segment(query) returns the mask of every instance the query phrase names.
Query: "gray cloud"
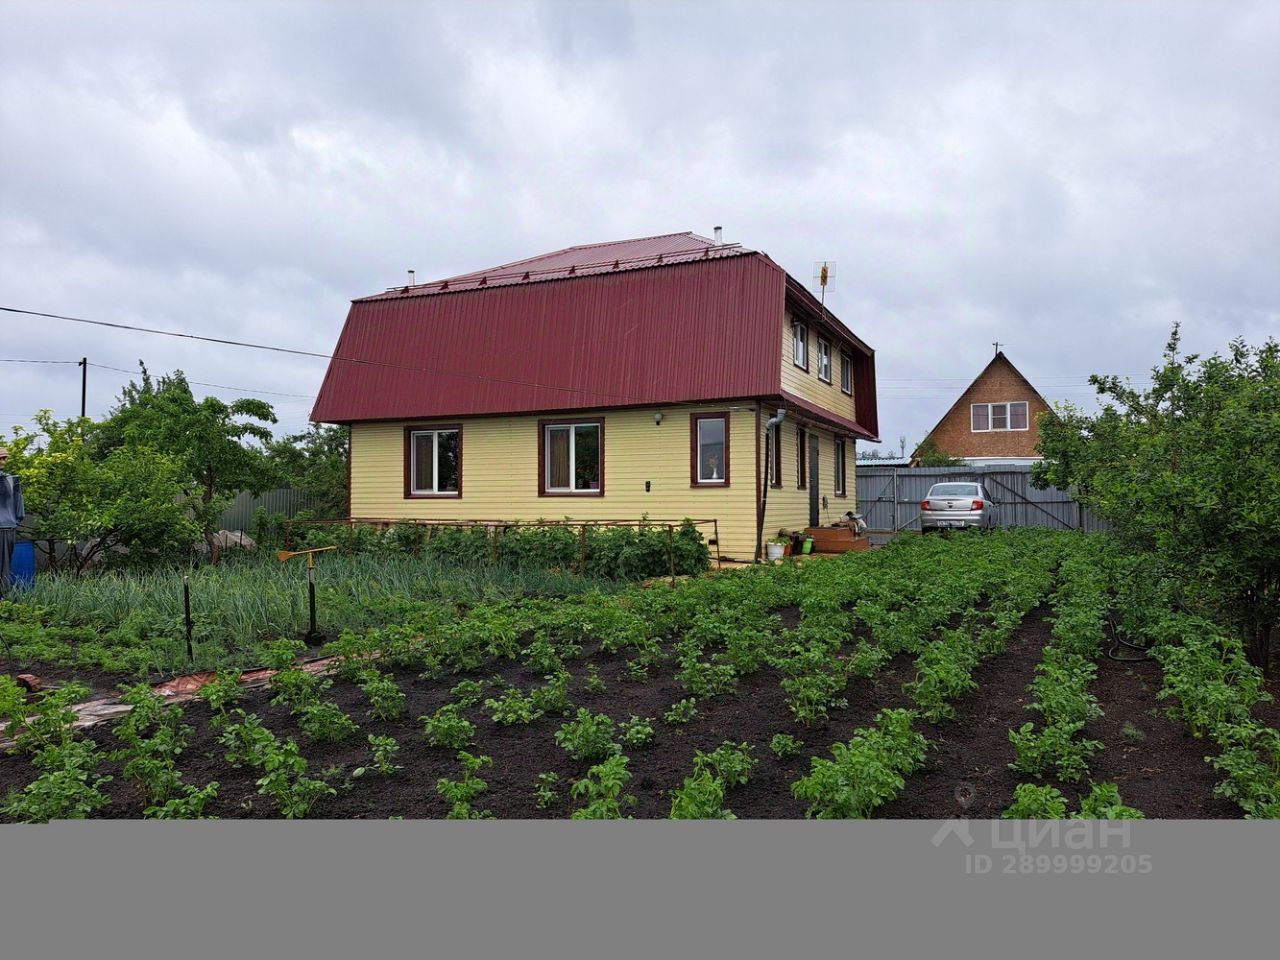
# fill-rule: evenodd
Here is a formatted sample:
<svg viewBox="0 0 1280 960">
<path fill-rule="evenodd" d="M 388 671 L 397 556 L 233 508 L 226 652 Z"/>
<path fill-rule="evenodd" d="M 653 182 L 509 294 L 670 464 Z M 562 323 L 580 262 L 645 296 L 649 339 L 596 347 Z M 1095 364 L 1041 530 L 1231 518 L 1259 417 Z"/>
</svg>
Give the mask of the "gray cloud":
<svg viewBox="0 0 1280 960">
<path fill-rule="evenodd" d="M 846 4 L 653 3 L 4 4 L 0 24 L 8 41 L 0 78 L 0 304 L 330 350 L 351 299 L 403 280 L 406 267 L 429 279 L 572 244 L 724 224 L 729 238 L 763 250 L 806 281 L 817 258 L 840 263 L 828 303 L 878 351 L 883 436 L 919 439 L 985 362 L 996 339 L 1049 398 L 1088 400 L 1084 375 L 1099 370 L 1142 374 L 1155 359 L 1173 320 L 1183 321 L 1190 349 L 1219 350 L 1236 334 L 1257 341 L 1280 328 L 1280 124 L 1273 92 L 1280 87 L 1280 8 L 1268 3 Z M 324 363 L 3 316 L 8 355 L 91 359 L 117 367 L 184 368 L 193 379 L 309 395 L 318 387 Z M 67 416 L 79 406 L 75 368 L 1 366 L 0 429 L 47 405 Z M 119 388 L 121 375 L 94 370 L 89 410 L 102 414 Z M 281 401 L 281 421 L 293 430 L 305 423 L 307 401 Z"/>
</svg>

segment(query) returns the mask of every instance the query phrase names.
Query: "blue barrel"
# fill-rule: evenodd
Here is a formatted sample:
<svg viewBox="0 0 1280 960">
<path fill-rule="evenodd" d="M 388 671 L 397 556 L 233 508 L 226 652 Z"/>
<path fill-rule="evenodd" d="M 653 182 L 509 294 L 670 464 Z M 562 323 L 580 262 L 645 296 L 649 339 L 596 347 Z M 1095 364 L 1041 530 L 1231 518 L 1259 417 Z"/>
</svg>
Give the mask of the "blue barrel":
<svg viewBox="0 0 1280 960">
<path fill-rule="evenodd" d="M 23 540 L 16 543 L 12 558 L 11 571 L 11 579 L 14 586 L 20 585 L 30 588 L 34 585 L 36 566 L 34 543 L 28 540 Z"/>
</svg>

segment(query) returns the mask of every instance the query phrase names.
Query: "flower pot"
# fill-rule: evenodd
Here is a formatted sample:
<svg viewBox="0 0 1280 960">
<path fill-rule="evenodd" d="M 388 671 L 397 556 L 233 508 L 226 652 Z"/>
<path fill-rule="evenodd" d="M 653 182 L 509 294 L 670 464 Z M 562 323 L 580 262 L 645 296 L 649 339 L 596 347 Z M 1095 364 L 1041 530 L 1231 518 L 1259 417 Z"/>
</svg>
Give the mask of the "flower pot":
<svg viewBox="0 0 1280 960">
<path fill-rule="evenodd" d="M 771 561 L 781 559 L 784 555 L 784 545 L 779 543 L 770 542 L 766 544 L 766 558 Z"/>
<path fill-rule="evenodd" d="M 793 551 L 792 544 L 791 542 L 786 542 L 788 543 L 783 544 L 783 556 L 786 557 L 791 555 Z"/>
</svg>

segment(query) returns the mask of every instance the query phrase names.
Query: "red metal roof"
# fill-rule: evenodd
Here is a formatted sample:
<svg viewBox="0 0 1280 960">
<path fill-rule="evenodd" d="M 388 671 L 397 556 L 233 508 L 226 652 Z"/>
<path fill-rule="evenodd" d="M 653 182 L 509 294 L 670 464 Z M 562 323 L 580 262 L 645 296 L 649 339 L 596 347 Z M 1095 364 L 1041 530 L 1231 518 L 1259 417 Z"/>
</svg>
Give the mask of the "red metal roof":
<svg viewBox="0 0 1280 960">
<path fill-rule="evenodd" d="M 717 244 L 713 241 L 688 232 L 643 238 L 576 246 L 501 265 L 448 278 L 410 286 L 390 288 L 385 292 L 361 300 L 372 300 L 452 293 L 489 287 L 561 279 L 756 253 L 737 244 Z"/>
<path fill-rule="evenodd" d="M 311 416 L 318 422 L 420 419 L 781 396 L 781 323 L 789 293 L 786 273 L 764 254 L 682 233 L 613 243 L 580 246 L 432 283 L 399 288 L 354 301 Z M 869 402 L 858 396 L 859 422 L 875 407 L 873 386 Z M 849 333 L 849 340 L 874 363 L 870 350 Z"/>
</svg>

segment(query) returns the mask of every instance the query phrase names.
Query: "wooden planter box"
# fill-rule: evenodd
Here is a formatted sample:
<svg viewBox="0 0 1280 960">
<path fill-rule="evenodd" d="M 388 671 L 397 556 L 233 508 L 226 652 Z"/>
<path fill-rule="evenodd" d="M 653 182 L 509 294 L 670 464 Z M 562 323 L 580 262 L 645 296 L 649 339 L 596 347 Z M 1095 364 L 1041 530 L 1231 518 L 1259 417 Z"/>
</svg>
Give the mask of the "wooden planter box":
<svg viewBox="0 0 1280 960">
<path fill-rule="evenodd" d="M 871 549 L 871 541 L 865 537 L 856 537 L 852 529 L 845 527 L 832 528 L 828 527 L 811 527 L 806 530 L 806 534 L 814 539 L 813 553 L 841 553 Z"/>
</svg>

